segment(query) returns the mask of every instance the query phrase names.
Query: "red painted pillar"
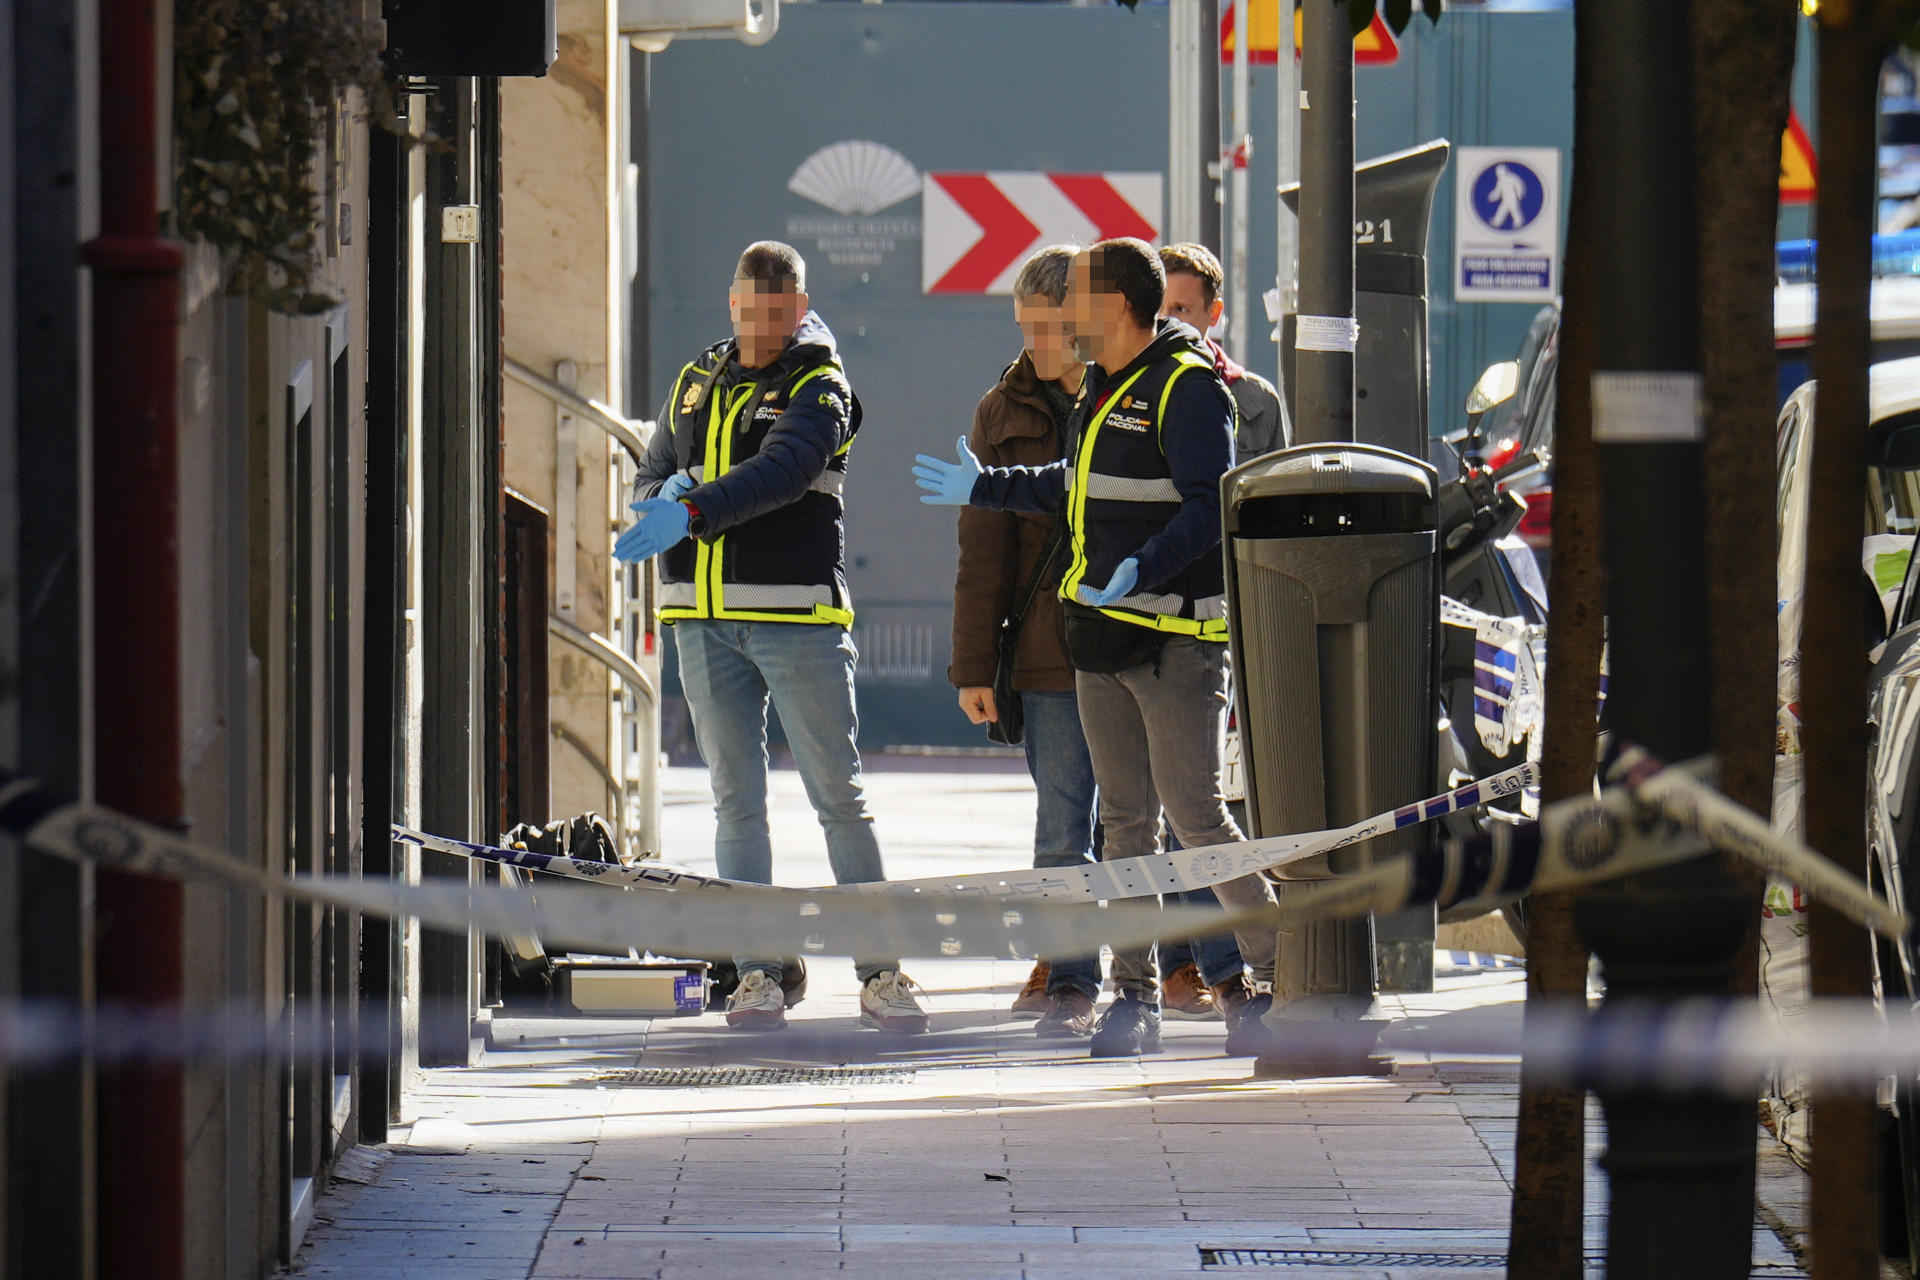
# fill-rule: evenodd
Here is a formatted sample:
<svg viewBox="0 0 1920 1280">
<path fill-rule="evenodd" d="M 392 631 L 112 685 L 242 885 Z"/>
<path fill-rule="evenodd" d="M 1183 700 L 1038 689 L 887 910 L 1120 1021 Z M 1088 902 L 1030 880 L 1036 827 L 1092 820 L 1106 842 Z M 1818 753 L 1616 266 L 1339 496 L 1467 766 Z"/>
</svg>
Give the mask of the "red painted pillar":
<svg viewBox="0 0 1920 1280">
<path fill-rule="evenodd" d="M 159 28 L 156 0 L 100 0 L 100 236 L 81 249 L 92 278 L 96 796 L 102 804 L 166 826 L 182 823 L 179 602 L 177 383 L 181 249 L 159 234 L 158 131 L 171 125 L 158 118 Z M 184 1093 L 179 1065 L 102 1069 L 98 1084 L 100 1275 L 182 1280 L 185 1268 Z M 96 991 L 99 1002 L 179 1007 L 183 990 L 182 892 L 178 883 L 122 873 L 100 874 L 96 899 Z"/>
</svg>

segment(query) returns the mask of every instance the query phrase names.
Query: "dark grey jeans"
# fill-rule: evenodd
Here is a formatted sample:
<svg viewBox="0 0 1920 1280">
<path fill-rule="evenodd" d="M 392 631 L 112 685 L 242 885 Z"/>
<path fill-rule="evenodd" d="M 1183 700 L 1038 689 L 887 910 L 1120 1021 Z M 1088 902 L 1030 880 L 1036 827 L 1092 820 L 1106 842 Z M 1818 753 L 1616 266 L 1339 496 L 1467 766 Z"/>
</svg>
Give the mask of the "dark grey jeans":
<svg viewBox="0 0 1920 1280">
<path fill-rule="evenodd" d="M 1098 788 L 1100 817 L 1105 829 L 1104 859 L 1145 856 L 1157 851 L 1161 812 L 1184 847 L 1194 849 L 1243 839 L 1221 796 L 1221 753 L 1228 702 L 1225 644 L 1178 637 L 1166 641 L 1157 660 L 1115 674 L 1076 673 L 1079 709 Z M 1158 1002 L 1158 970 L 1153 946 L 1116 949 L 1112 973 L 1117 993 Z M 1256 982 L 1272 982 L 1276 934 L 1265 929 L 1235 935 Z M 1214 891 L 1222 903 L 1234 908 L 1274 902 L 1267 882 L 1256 874 L 1218 885 Z"/>
</svg>

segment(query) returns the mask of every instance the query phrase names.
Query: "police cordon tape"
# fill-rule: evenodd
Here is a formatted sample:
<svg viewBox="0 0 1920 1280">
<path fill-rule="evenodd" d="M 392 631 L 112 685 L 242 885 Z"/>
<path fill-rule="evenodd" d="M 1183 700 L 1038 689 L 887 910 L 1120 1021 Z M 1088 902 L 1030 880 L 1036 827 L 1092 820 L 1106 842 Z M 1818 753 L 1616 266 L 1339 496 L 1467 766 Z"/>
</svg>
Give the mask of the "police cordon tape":
<svg viewBox="0 0 1920 1280">
<path fill-rule="evenodd" d="M 1875 933 L 1900 938 L 1911 936 L 1914 924 L 1903 911 L 1875 895 L 1866 883 L 1806 845 L 1773 832 L 1767 822 L 1717 793 L 1705 779 L 1714 771 L 1711 758 L 1671 766 L 1639 748 L 1624 746 L 1611 753 L 1602 773 L 1607 785 L 1597 799 L 1568 799 L 1545 806 L 1537 822 L 1495 826 L 1486 835 L 1411 854 L 1350 875 L 1292 884 L 1282 894 L 1281 913 L 1296 920 L 1352 917 L 1430 904 L 1456 915 L 1495 908 L 1530 892 L 1563 889 L 1654 870 L 1715 850 L 1727 852 L 1796 883 L 1805 893 Z"/>
<path fill-rule="evenodd" d="M 1615 1001 L 1595 1011 L 1579 1000 L 1528 1001 L 1523 1012 L 1511 1001 L 1375 1022 L 1369 1030 L 1368 1047 L 1400 1055 L 1424 1055 L 1432 1060 L 1525 1058 L 1529 1073 L 1546 1082 L 1579 1086 L 1703 1090 L 1751 1098 L 1766 1071 L 1788 1062 L 1829 1086 L 1869 1086 L 1891 1074 L 1920 1072 L 1920 1024 L 1907 1016 L 1887 1016 L 1869 1000 L 1821 999 L 1787 1019 L 1756 1001 L 1693 999 L 1677 1002 Z M 342 1028 L 312 1019 L 268 1014 L 257 1004 L 180 1008 L 105 1004 L 83 1009 L 69 1001 L 0 1001 L 0 1069 L 48 1068 L 84 1056 L 100 1067 L 131 1063 L 224 1060 L 305 1061 L 336 1053 Z M 844 1019 L 796 1020 L 777 1034 L 732 1033 L 701 1049 L 701 1062 L 765 1065 L 771 1052 L 783 1063 L 893 1062 L 908 1070 L 961 1069 L 993 1063 L 1008 1046 L 1008 1025 L 941 1024 L 939 990 L 927 1001 L 936 1015 L 936 1039 L 913 1037 L 876 1047 L 876 1032 L 855 1029 Z M 1285 1022 L 1286 1050 L 1303 1059 L 1352 1051 L 1354 1022 L 1329 1019 Z M 626 1040 L 645 1040 L 648 1053 L 663 1047 L 661 1019 L 595 1019 L 592 1042 L 603 1049 Z M 364 1002 L 354 1008 L 361 1044 L 382 1043 L 392 1034 L 396 1010 L 381 1002 Z M 523 1046 L 580 1034 L 568 1019 L 536 1014 L 509 1033 Z M 421 1018 L 466 1025 L 465 1006 L 412 1005 Z M 1217 1039 L 1170 1043 L 1168 1051 L 1218 1054 Z M 1032 1042 L 1025 1023 L 1016 1026 L 1024 1044 Z"/>
<path fill-rule="evenodd" d="M 35 783 L 0 775 L 0 826 L 41 851 L 106 867 L 217 880 L 266 892 L 386 916 L 414 916 L 433 928 L 539 935 L 554 949 L 708 955 L 746 948 L 806 955 L 900 956 L 1024 956 L 1073 953 L 1240 928 L 1283 926 L 1430 904 L 1447 911 L 1491 909 L 1536 890 L 1567 888 L 1684 862 L 1708 850 L 1706 839 L 1800 884 L 1808 893 L 1872 930 L 1899 937 L 1909 933 L 1909 920 L 1860 881 L 1805 846 L 1777 835 L 1706 785 L 1711 760 L 1672 767 L 1630 747 L 1611 756 L 1602 797 L 1549 804 L 1537 823 L 1495 824 L 1486 835 L 1457 839 L 1347 875 L 1283 882 L 1279 906 L 1232 912 L 1178 904 L 1160 908 L 1152 898 L 1057 901 L 971 893 L 878 892 L 856 886 L 793 890 L 699 877 L 637 893 L 606 893 L 603 885 L 551 884 L 534 891 L 443 878 L 421 883 L 341 876 L 281 878 L 99 806 L 60 801 Z M 1196 851 L 1238 876 L 1253 841 Z M 1385 830 L 1441 815 L 1422 804 L 1371 820 Z M 996 883 L 1022 872 L 985 876 Z M 942 878 L 941 885 L 981 880 Z"/>
<path fill-rule="evenodd" d="M 42 852 L 111 869 L 219 882 L 268 894 L 390 917 L 416 917 L 426 926 L 462 932 L 471 926 L 490 934 L 536 934 L 555 949 L 625 954 L 630 946 L 664 955 L 708 955 L 755 947 L 786 954 L 873 956 L 1027 956 L 1084 950 L 1089 938 L 1111 938 L 1115 945 L 1141 945 L 1159 936 L 1193 936 L 1231 925 L 1233 919 L 1210 907 L 1180 906 L 1162 911 L 1152 900 L 1116 903 L 1102 912 L 1081 904 L 1006 904 L 987 900 L 860 897 L 724 882 L 725 892 L 611 894 L 594 885 L 553 884 L 535 891 L 443 877 L 417 882 L 349 876 L 276 876 L 156 827 L 94 805 L 60 801 L 34 783 L 0 776 L 0 828 Z"/>
<path fill-rule="evenodd" d="M 1525 762 L 1492 776 L 1337 829 L 1265 838 L 1064 868 L 1017 870 L 898 881 L 867 882 L 816 889 L 816 893 L 892 894 L 1080 902 L 1111 901 L 1207 888 L 1250 874 L 1271 871 L 1377 836 L 1511 796 L 1539 782 L 1539 765 Z M 704 876 L 645 862 L 625 866 L 451 839 L 422 832 L 396 823 L 391 829 L 395 841 L 438 852 L 607 885 L 680 890 L 729 889 L 745 883 Z"/>
</svg>

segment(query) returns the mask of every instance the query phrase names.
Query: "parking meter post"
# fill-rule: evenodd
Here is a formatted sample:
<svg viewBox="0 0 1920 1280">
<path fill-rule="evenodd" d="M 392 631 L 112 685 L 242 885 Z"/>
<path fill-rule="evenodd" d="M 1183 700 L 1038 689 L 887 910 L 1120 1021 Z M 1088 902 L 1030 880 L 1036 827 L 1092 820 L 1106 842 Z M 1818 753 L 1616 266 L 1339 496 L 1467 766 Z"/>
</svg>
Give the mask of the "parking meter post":
<svg viewBox="0 0 1920 1280">
<path fill-rule="evenodd" d="M 1428 243 L 1434 198 L 1452 149 L 1446 140 L 1439 139 L 1356 164 L 1353 203 L 1354 263 L 1353 314 L 1359 326 L 1354 361 L 1355 382 L 1352 438 L 1425 458 L 1429 445 Z M 1295 350 L 1285 348 L 1280 386 L 1289 408 L 1289 421 L 1297 417 Z M 1282 214 L 1298 208 L 1300 186 L 1292 182 L 1280 188 Z M 1289 315 L 1281 328 L 1290 341 L 1297 326 Z"/>
<path fill-rule="evenodd" d="M 1601 487 L 1610 649 L 1607 719 L 1616 737 L 1674 761 L 1708 752 L 1711 739 L 1695 239 L 1672 228 L 1695 226 L 1688 3 L 1649 5 L 1637 0 L 1597 0 L 1594 101 L 1606 103 L 1610 127 L 1593 132 L 1588 175 L 1616 194 L 1596 229 L 1598 260 L 1610 265 L 1597 282 L 1595 309 L 1600 366 L 1593 379 L 1594 427 Z M 1597 1080 L 1609 1141 L 1601 1163 L 1609 1175 L 1608 1274 L 1617 1280 L 1746 1275 L 1749 1265 L 1755 1150 L 1751 1093 L 1685 1093 Z M 1750 926 L 1744 892 L 1709 859 L 1700 858 L 1667 872 L 1618 881 L 1582 896 L 1575 918 L 1603 966 L 1608 993 L 1601 1020 L 1618 1001 L 1675 1001 L 1699 995 L 1729 996 L 1738 952 Z"/>
</svg>

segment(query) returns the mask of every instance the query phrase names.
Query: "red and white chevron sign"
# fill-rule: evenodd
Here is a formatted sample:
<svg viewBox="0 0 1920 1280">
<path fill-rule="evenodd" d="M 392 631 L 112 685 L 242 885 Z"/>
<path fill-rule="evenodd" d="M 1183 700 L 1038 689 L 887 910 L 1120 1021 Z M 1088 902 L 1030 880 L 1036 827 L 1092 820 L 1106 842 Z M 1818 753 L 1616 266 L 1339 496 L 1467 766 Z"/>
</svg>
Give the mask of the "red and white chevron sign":
<svg viewBox="0 0 1920 1280">
<path fill-rule="evenodd" d="M 1009 294 L 1020 266 L 1032 251 L 1050 243 L 1069 242 L 1084 245 L 1103 238 L 1131 236 L 1155 243 L 1160 229 L 1163 179 L 1160 173 L 1071 174 L 1036 172 L 929 173 L 924 174 L 922 219 L 923 289 L 926 294 Z"/>
</svg>

